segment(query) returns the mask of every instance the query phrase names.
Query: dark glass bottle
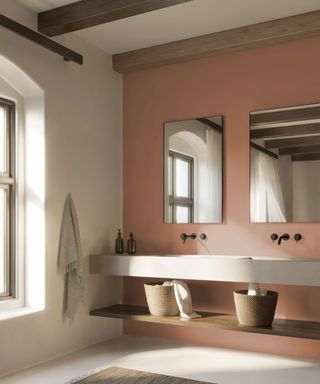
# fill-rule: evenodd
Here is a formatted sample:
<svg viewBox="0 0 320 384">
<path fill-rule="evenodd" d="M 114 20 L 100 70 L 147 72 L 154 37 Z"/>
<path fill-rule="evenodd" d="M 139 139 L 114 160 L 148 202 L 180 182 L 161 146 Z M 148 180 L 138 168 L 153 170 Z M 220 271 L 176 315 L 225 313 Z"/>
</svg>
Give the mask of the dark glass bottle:
<svg viewBox="0 0 320 384">
<path fill-rule="evenodd" d="M 130 232 L 128 241 L 127 242 L 127 253 L 130 254 L 135 254 L 136 252 L 136 242 L 133 236 L 133 234 L 134 233 Z"/>
<path fill-rule="evenodd" d="M 118 229 L 118 233 L 117 237 L 115 241 L 115 252 L 118 254 L 122 254 L 124 250 L 124 242 L 122 236 L 121 231 L 122 230 Z"/>
</svg>

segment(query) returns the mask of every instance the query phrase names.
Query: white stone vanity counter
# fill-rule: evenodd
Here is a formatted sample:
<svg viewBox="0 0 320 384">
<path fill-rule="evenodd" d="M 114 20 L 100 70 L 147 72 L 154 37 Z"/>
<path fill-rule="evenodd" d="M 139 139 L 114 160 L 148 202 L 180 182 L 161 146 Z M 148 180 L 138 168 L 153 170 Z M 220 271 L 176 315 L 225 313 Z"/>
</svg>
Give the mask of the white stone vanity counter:
<svg viewBox="0 0 320 384">
<path fill-rule="evenodd" d="M 320 286 L 320 259 L 301 259 L 279 258 L 252 256 L 251 259 L 243 256 L 211 255 L 114 255 L 102 254 L 102 255 L 90 255 L 90 273 L 95 274 L 101 274 L 117 276 L 128 276 L 141 277 L 196 280 L 255 283 L 283 284 L 287 285 Z"/>
</svg>

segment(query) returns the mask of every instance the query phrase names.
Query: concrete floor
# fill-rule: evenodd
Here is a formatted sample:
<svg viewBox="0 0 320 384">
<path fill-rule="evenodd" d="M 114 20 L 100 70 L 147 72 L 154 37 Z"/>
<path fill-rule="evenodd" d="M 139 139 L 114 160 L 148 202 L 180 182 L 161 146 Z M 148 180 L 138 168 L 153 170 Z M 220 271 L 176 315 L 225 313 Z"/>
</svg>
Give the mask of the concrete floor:
<svg viewBox="0 0 320 384">
<path fill-rule="evenodd" d="M 221 384 L 320 384 L 320 362 L 315 362 L 255 353 L 237 351 L 186 344 L 174 341 L 137 337 L 123 336 L 91 347 L 7 377 L 0 380 L 0 384 L 63 384 L 74 378 L 84 374 L 89 371 L 102 367 L 115 366 L 141 370 Z"/>
</svg>

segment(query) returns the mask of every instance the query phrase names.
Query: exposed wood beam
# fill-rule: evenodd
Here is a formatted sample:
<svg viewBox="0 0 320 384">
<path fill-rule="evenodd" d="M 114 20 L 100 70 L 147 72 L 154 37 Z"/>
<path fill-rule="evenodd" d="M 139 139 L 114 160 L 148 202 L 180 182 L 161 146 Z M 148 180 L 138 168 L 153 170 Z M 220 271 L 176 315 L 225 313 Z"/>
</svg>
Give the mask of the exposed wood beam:
<svg viewBox="0 0 320 384">
<path fill-rule="evenodd" d="M 250 130 L 250 135 L 251 139 L 264 139 L 274 137 L 282 137 L 289 136 L 304 135 L 320 133 L 320 123 L 313 123 L 309 124 L 295 125 L 278 127 L 266 128 L 256 129 Z"/>
<path fill-rule="evenodd" d="M 191 1 L 193 0 L 82 0 L 70 4 L 49 10 L 38 14 L 38 30 L 43 33 L 49 36 L 54 36 L 94 26 L 133 16 L 160 9 Z"/>
<path fill-rule="evenodd" d="M 276 158 L 274 159 L 278 159 L 278 155 L 277 155 L 271 151 L 270 151 L 267 149 L 253 142 L 250 142 L 250 147 L 251 147 L 260 151 L 271 157 Z"/>
<path fill-rule="evenodd" d="M 268 112 L 256 113 L 250 113 L 250 125 L 253 126 L 256 124 L 267 124 L 265 123 L 275 124 L 291 122 L 295 122 L 316 119 L 320 119 L 320 105 L 314 106 L 308 106 L 304 108 L 298 108 L 282 110 L 277 110 Z M 320 18 L 320 12 L 318 16 Z"/>
<path fill-rule="evenodd" d="M 39 33 L 33 30 L 28 28 L 21 24 L 7 17 L 0 13 L 0 25 L 21 36 L 32 41 L 37 44 L 63 57 L 67 61 L 72 61 L 78 64 L 83 65 L 83 57 L 79 54 Z"/>
<path fill-rule="evenodd" d="M 308 137 L 303 137 L 284 139 L 275 140 L 271 140 L 265 141 L 265 144 L 266 148 L 281 148 L 290 147 L 319 145 L 320 143 L 320 136 L 310 136 Z"/>
<path fill-rule="evenodd" d="M 218 124 L 214 122 L 207 118 L 197 118 L 196 120 L 208 126 L 209 126 L 214 129 L 221 133 L 223 132 L 223 127 Z"/>
<path fill-rule="evenodd" d="M 113 68 L 118 72 L 123 73 L 170 64 L 213 56 L 235 51 L 269 45 L 309 37 L 320 35 L 320 11 L 316 11 L 303 14 L 237 28 L 170 43 L 119 54 L 113 56 Z"/>
<path fill-rule="evenodd" d="M 320 153 L 320 145 L 312 145 L 310 146 L 301 146 L 284 148 L 280 148 L 279 151 L 279 155 L 289 155 L 294 154 L 313 153 Z"/>
<path fill-rule="evenodd" d="M 292 161 L 311 161 L 320 160 L 320 153 L 313 153 L 309 154 L 300 154 L 292 155 L 291 158 Z"/>
</svg>

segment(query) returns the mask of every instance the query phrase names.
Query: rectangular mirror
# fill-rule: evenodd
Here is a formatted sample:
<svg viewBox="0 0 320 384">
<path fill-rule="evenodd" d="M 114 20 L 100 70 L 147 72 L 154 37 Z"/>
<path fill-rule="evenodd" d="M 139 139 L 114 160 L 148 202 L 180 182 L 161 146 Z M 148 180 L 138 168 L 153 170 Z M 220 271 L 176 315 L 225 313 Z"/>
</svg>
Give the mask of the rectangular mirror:
<svg viewBox="0 0 320 384">
<path fill-rule="evenodd" d="M 223 116 L 215 116 L 164 123 L 164 223 L 222 223 L 222 175 L 223 153 Z"/>
<path fill-rule="evenodd" d="M 305 222 L 320 221 L 320 104 L 293 107 L 260 111 L 250 113 L 250 216 L 251 222 Z"/>
</svg>

